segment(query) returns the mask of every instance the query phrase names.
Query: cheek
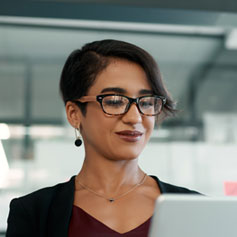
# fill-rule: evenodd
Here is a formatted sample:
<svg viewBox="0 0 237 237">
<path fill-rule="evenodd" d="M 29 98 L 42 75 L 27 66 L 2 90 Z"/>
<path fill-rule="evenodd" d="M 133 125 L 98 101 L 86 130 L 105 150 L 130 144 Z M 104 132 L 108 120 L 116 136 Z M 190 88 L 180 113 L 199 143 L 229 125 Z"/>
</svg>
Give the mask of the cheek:
<svg viewBox="0 0 237 237">
<path fill-rule="evenodd" d="M 144 124 L 143 126 L 145 127 L 147 134 L 147 136 L 150 136 L 154 128 L 155 124 L 155 118 L 153 117 L 147 117 L 146 119 L 145 117 Z"/>
<path fill-rule="evenodd" d="M 88 140 L 88 142 L 92 142 L 93 140 L 99 143 L 101 142 L 109 136 L 113 127 L 115 126 L 115 123 L 113 118 L 106 117 L 104 114 L 98 113 L 94 114 L 96 113 L 91 114 L 87 113 L 86 118 L 82 126 L 83 128 L 83 130 L 84 138 Z"/>
</svg>

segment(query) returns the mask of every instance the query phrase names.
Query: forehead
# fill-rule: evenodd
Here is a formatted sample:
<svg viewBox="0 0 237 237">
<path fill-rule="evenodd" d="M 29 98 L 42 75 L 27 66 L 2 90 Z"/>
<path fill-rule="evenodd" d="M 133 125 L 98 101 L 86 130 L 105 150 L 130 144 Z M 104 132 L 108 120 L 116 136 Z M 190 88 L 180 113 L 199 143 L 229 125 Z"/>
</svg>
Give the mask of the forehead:
<svg viewBox="0 0 237 237">
<path fill-rule="evenodd" d="M 138 94 L 139 91 L 144 90 L 152 90 L 148 80 L 145 72 L 141 66 L 135 63 L 125 60 L 120 59 L 116 59 L 111 61 L 111 63 L 100 73 L 97 76 L 94 83 L 89 90 L 88 94 L 93 95 L 101 93 L 105 88 L 121 88 L 125 90 L 127 95 L 133 95 Z"/>
</svg>

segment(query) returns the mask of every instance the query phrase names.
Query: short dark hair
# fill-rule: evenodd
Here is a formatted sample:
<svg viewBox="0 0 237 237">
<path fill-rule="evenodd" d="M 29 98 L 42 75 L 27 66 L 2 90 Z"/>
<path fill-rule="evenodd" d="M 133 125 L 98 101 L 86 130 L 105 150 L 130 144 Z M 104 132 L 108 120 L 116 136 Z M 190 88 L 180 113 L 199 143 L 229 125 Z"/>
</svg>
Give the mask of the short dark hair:
<svg viewBox="0 0 237 237">
<path fill-rule="evenodd" d="M 158 65 L 150 54 L 138 46 L 122 41 L 108 39 L 106 40 L 96 41 L 86 44 L 80 49 L 74 50 L 67 59 L 62 71 L 60 82 L 60 90 L 64 103 L 68 101 L 72 101 L 86 95 L 89 89 L 93 84 L 97 75 L 107 67 L 113 59 L 124 59 L 135 63 L 141 66 L 145 72 L 149 83 L 154 93 L 154 94 L 163 96 L 167 99 L 163 111 L 167 115 L 175 114 L 175 104 L 165 87 Z M 80 103 L 79 106 L 84 115 L 86 112 L 86 103 Z"/>
</svg>

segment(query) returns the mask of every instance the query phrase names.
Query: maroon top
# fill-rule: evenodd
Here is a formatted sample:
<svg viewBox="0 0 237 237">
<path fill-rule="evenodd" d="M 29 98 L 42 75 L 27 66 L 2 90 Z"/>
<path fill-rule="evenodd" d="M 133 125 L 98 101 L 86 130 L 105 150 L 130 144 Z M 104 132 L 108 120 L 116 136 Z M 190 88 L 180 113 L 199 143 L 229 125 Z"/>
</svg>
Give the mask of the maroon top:
<svg viewBox="0 0 237 237">
<path fill-rule="evenodd" d="M 148 232 L 151 220 L 151 218 L 150 218 L 142 224 L 137 227 L 134 229 L 122 234 L 110 228 L 90 215 L 82 209 L 79 207 L 74 205 L 73 207 L 72 214 L 69 227 L 68 237 L 96 237 L 119 237 L 123 236 L 128 237 L 146 237 L 148 236 Z"/>
</svg>

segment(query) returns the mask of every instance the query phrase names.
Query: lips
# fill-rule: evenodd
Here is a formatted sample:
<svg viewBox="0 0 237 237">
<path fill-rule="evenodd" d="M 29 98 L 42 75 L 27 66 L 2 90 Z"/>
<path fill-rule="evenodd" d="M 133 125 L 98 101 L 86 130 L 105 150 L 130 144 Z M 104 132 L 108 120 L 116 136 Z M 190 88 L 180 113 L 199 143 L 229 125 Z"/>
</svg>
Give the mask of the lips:
<svg viewBox="0 0 237 237">
<path fill-rule="evenodd" d="M 122 139 L 128 142 L 135 142 L 139 140 L 140 140 L 140 139 L 143 134 L 142 132 L 134 130 L 125 130 L 121 131 L 115 133 Z"/>
</svg>

